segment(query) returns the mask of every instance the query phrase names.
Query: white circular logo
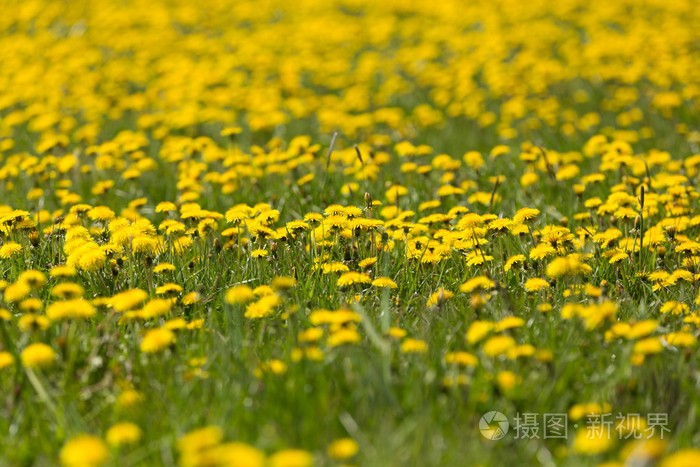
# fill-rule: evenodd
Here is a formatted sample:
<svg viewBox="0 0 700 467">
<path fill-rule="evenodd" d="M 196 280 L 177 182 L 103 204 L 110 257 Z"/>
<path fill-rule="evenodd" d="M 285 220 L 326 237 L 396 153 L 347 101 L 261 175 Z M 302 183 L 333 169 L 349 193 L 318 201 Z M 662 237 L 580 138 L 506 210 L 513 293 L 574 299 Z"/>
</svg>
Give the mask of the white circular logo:
<svg viewBox="0 0 700 467">
<path fill-rule="evenodd" d="M 498 440 L 504 437 L 509 432 L 509 423 L 507 417 L 503 414 L 497 411 L 491 411 L 484 414 L 479 421 L 479 428 L 483 437 L 490 440 Z"/>
</svg>

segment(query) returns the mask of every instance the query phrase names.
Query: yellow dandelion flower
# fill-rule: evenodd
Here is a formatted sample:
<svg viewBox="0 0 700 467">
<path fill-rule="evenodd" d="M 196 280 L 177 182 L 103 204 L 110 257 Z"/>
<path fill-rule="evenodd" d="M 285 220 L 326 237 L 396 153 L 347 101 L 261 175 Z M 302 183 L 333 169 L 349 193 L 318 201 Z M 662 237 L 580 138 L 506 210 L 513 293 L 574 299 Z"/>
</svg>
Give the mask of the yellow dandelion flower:
<svg viewBox="0 0 700 467">
<path fill-rule="evenodd" d="M 332 458 L 338 460 L 343 460 L 348 459 L 354 456 L 359 450 L 359 446 L 353 439 L 349 438 L 342 438 L 332 442 L 327 449 L 328 455 Z"/>
<path fill-rule="evenodd" d="M 243 285 L 239 286 L 235 286 L 227 290 L 225 298 L 227 303 L 232 304 L 249 302 L 255 298 L 255 295 L 250 287 Z"/>
<path fill-rule="evenodd" d="M 113 296 L 110 301 L 111 306 L 118 312 L 124 312 L 135 308 L 141 306 L 148 297 L 148 293 L 140 289 L 131 289 L 121 292 Z"/>
<path fill-rule="evenodd" d="M 216 459 L 217 465 L 236 467 L 265 467 L 265 454 L 259 450 L 246 444 L 237 442 L 231 443 L 224 443 L 207 450 L 212 459 Z"/>
<path fill-rule="evenodd" d="M 520 382 L 521 378 L 517 375 L 511 371 L 505 370 L 497 373 L 496 377 L 496 381 L 499 387 L 502 392 L 507 392 L 511 390 Z"/>
<path fill-rule="evenodd" d="M 492 357 L 498 356 L 506 353 L 510 349 L 516 346 L 515 340 L 512 337 L 504 335 L 498 335 L 488 339 L 484 344 L 483 349 L 484 352 L 487 356 Z"/>
<path fill-rule="evenodd" d="M 450 291 L 440 287 L 437 291 L 430 295 L 427 302 L 427 306 L 429 307 L 444 303 L 445 302 L 454 296 L 454 293 Z"/>
<path fill-rule="evenodd" d="M 39 330 L 46 330 L 49 326 L 51 322 L 46 316 L 28 313 L 21 316 L 18 321 L 18 327 L 21 331 L 26 332 L 33 332 Z"/>
<path fill-rule="evenodd" d="M 268 462 L 269 467 L 311 467 L 313 464 L 313 459 L 312 454 L 304 450 L 292 449 L 286 449 L 278 452 L 269 457 Z"/>
<path fill-rule="evenodd" d="M 142 430 L 135 424 L 128 422 L 122 422 L 124 423 L 119 423 L 112 426 L 107 430 L 106 437 L 106 441 L 110 446 L 117 447 L 128 444 L 133 444 L 137 442 L 142 438 L 143 434 Z"/>
<path fill-rule="evenodd" d="M 623 251 L 619 251 L 611 256 L 609 259 L 609 264 L 614 264 L 626 259 L 630 259 L 628 253 Z"/>
<path fill-rule="evenodd" d="M 200 452 L 212 447 L 220 443 L 224 435 L 222 430 L 217 426 L 208 426 L 191 431 L 180 438 L 177 443 L 177 448 L 184 458 L 188 454 Z"/>
<path fill-rule="evenodd" d="M 303 186 L 307 184 L 313 180 L 315 176 L 315 174 L 311 173 L 301 177 L 297 180 L 297 185 L 299 186 Z"/>
<path fill-rule="evenodd" d="M 154 267 L 154 272 L 157 273 L 163 273 L 167 271 L 175 271 L 176 267 L 173 265 L 169 263 L 161 263 Z"/>
<path fill-rule="evenodd" d="M 7 259 L 18 253 L 22 250 L 22 246 L 18 243 L 10 241 L 11 242 L 7 242 L 0 247 L 0 258 Z"/>
<path fill-rule="evenodd" d="M 156 328 L 158 329 L 149 330 L 144 337 L 140 345 L 141 351 L 145 353 L 154 353 L 161 352 L 175 343 L 175 334 L 170 330 L 162 328 Z"/>
<path fill-rule="evenodd" d="M 468 366 L 472 367 L 477 366 L 479 362 L 476 356 L 468 352 L 460 351 L 455 352 L 449 352 L 445 354 L 444 358 L 446 363 L 450 364 L 454 364 L 462 366 Z"/>
<path fill-rule="evenodd" d="M 115 217 L 115 213 L 109 207 L 105 206 L 96 206 L 89 211 L 88 215 L 90 219 L 101 222 L 107 222 L 111 220 Z"/>
<path fill-rule="evenodd" d="M 314 327 L 316 328 L 311 328 L 301 332 L 297 335 L 300 342 L 314 342 L 318 340 L 322 337 L 324 332 L 322 328 L 318 328 Z"/>
<path fill-rule="evenodd" d="M 494 323 L 487 321 L 474 321 L 470 326 L 466 334 L 467 343 L 472 344 L 476 343 L 480 341 L 485 337 L 492 331 L 494 327 Z"/>
<path fill-rule="evenodd" d="M 551 286 L 546 280 L 539 278 L 533 278 L 526 281 L 524 285 L 525 290 L 529 292 L 538 291 Z"/>
<path fill-rule="evenodd" d="M 401 342 L 400 349 L 401 353 L 425 353 L 427 350 L 427 343 L 423 340 L 411 338 L 406 338 Z"/>
<path fill-rule="evenodd" d="M 348 272 L 349 270 L 348 266 L 340 262 L 334 262 L 332 263 L 326 263 L 322 265 L 322 270 L 323 274 L 328 274 L 338 272 Z"/>
<path fill-rule="evenodd" d="M 131 244 L 131 248 L 134 253 L 139 253 L 152 254 L 156 252 L 158 248 L 158 240 L 155 238 L 148 235 L 137 235 L 132 238 Z M 81 268 L 86 269 L 83 268 L 81 263 Z"/>
<path fill-rule="evenodd" d="M 31 288 L 36 289 L 42 287 L 46 283 L 47 279 L 44 273 L 40 271 L 34 270 L 26 270 L 21 273 L 18 278 L 18 281 L 24 282 L 28 284 Z"/>
<path fill-rule="evenodd" d="M 98 248 L 92 248 L 87 251 L 81 254 L 78 260 L 78 266 L 84 271 L 89 272 L 93 272 L 99 269 L 103 268 L 106 263 L 106 257 L 105 253 L 102 249 Z"/>
<path fill-rule="evenodd" d="M 633 351 L 634 353 L 644 355 L 660 353 L 663 349 L 663 345 L 659 337 L 650 337 L 638 341 L 635 343 Z"/>
<path fill-rule="evenodd" d="M 667 456 L 663 459 L 659 465 L 659 467 L 694 467 L 700 464 L 700 449 L 694 448 L 687 448 L 678 451 Z"/>
<path fill-rule="evenodd" d="M 164 201 L 159 203 L 156 206 L 155 211 L 159 213 L 168 212 L 173 212 L 177 211 L 177 207 L 174 203 L 166 201 Z"/>
<path fill-rule="evenodd" d="M 34 343 L 26 347 L 22 352 L 20 356 L 21 361 L 24 366 L 30 368 L 44 368 L 52 365 L 56 358 L 56 352 L 49 346 L 42 343 Z"/>
<path fill-rule="evenodd" d="M 107 445 L 99 438 L 89 435 L 83 434 L 70 439 L 62 448 L 59 455 L 61 463 L 64 467 L 96 467 L 103 464 L 108 460 L 109 454 Z"/>
<path fill-rule="evenodd" d="M 355 329 L 347 328 L 348 329 L 343 328 L 339 330 L 334 332 L 329 336 L 327 341 L 329 346 L 336 347 L 345 344 L 352 344 L 360 342 L 361 338 L 359 334 Z"/>
<path fill-rule="evenodd" d="M 493 330 L 496 332 L 500 332 L 504 330 L 521 327 L 525 325 L 524 319 L 514 316 L 509 316 L 502 319 L 502 320 L 495 324 Z"/>
<path fill-rule="evenodd" d="M 525 345 L 518 345 L 509 349 L 507 352 L 507 357 L 512 360 L 514 360 L 520 357 L 529 357 L 535 355 L 536 351 L 535 347 L 526 343 Z"/>
<path fill-rule="evenodd" d="M 526 257 L 523 255 L 519 254 L 519 255 L 510 256 L 504 265 L 504 270 L 506 271 L 510 271 L 513 267 L 514 265 L 518 264 L 522 264 L 526 261 Z"/>
<path fill-rule="evenodd" d="M 272 294 L 274 295 L 266 295 L 260 298 L 258 301 L 250 303 L 246 308 L 244 316 L 249 319 L 258 319 L 266 317 L 274 313 L 276 307 L 281 301 L 279 296 Z"/>
<path fill-rule="evenodd" d="M 269 255 L 269 251 L 264 249 L 256 249 L 251 251 L 251 257 L 256 258 L 264 258 L 268 256 Z"/>
<path fill-rule="evenodd" d="M 669 345 L 672 345 L 678 347 L 694 347 L 697 343 L 697 339 L 693 334 L 686 332 L 674 332 L 666 335 L 665 338 Z"/>
<path fill-rule="evenodd" d="M 575 253 L 564 257 L 559 257 L 553 260 L 547 267 L 546 274 L 551 277 L 558 277 L 566 275 L 578 275 L 587 274 L 593 271 L 591 267 L 583 262 L 583 257 L 579 254 Z"/>
<path fill-rule="evenodd" d="M 531 221 L 535 219 L 541 212 L 537 209 L 524 207 L 524 208 L 519 209 L 513 217 L 513 221 L 516 223 L 522 223 Z"/>
<path fill-rule="evenodd" d="M 0 370 L 10 366 L 15 362 L 14 358 L 11 353 L 10 353 L 6 351 L 0 351 Z"/>
<path fill-rule="evenodd" d="M 40 299 L 36 298 L 28 298 L 19 303 L 19 307 L 22 311 L 29 312 L 37 312 L 41 310 L 43 306 L 43 304 Z"/>
<path fill-rule="evenodd" d="M 55 266 L 50 270 L 49 275 L 54 278 L 73 277 L 77 272 L 75 268 L 70 266 Z"/>
<path fill-rule="evenodd" d="M 137 404 L 143 400 L 144 396 L 136 390 L 132 389 L 124 389 L 119 395 L 116 400 L 116 404 L 118 407 L 125 408 L 131 407 Z"/>
<path fill-rule="evenodd" d="M 187 327 L 187 323 L 184 318 L 175 318 L 164 322 L 162 327 L 172 331 L 186 329 Z"/>
<path fill-rule="evenodd" d="M 145 319 L 149 319 L 166 315 L 169 313 L 172 308 L 173 303 L 171 300 L 160 298 L 156 298 L 148 301 L 143 307 L 141 311 L 141 316 Z"/>
<path fill-rule="evenodd" d="M 371 283 L 371 279 L 369 275 L 364 273 L 354 272 L 350 271 L 343 274 L 339 277 L 337 281 L 337 285 L 341 287 L 345 287 L 350 286 L 355 284 L 366 283 Z"/>
<path fill-rule="evenodd" d="M 407 331 L 403 329 L 395 327 L 391 327 L 387 332 L 388 335 L 393 338 L 397 339 L 401 339 L 407 335 Z"/>
<path fill-rule="evenodd" d="M 530 250 L 529 257 L 534 260 L 538 260 L 546 258 L 555 254 L 557 250 L 548 243 L 542 242 Z"/>
<path fill-rule="evenodd" d="M 25 282 L 15 282 L 5 288 L 4 293 L 4 300 L 11 303 L 20 301 L 26 297 L 31 291 L 31 287 Z"/>
<path fill-rule="evenodd" d="M 613 445 L 615 437 L 608 435 L 605 430 L 592 428 L 582 428 L 577 431 L 574 439 L 573 448 L 576 453 L 587 455 L 596 455 L 608 451 Z"/>
<path fill-rule="evenodd" d="M 85 291 L 83 287 L 79 285 L 74 283 L 67 282 L 65 283 L 58 284 L 51 289 L 50 294 L 55 297 L 63 299 L 71 299 L 78 298 L 82 297 Z"/>
<path fill-rule="evenodd" d="M 199 302 L 201 299 L 201 295 L 197 292 L 192 291 L 186 294 L 182 297 L 181 302 L 184 305 L 192 305 Z"/>
<path fill-rule="evenodd" d="M 372 281 L 371 285 L 378 288 L 391 288 L 393 289 L 398 287 L 398 285 L 391 279 L 387 277 L 378 277 L 378 278 Z"/>
<path fill-rule="evenodd" d="M 272 289 L 277 290 L 286 290 L 291 288 L 295 286 L 297 282 L 294 278 L 285 276 L 283 277 L 275 277 L 272 281 L 271 285 Z"/>
<path fill-rule="evenodd" d="M 466 293 L 470 293 L 476 290 L 487 290 L 493 288 L 495 284 L 492 280 L 485 276 L 478 276 L 473 278 L 462 284 L 459 288 L 460 292 Z"/>
<path fill-rule="evenodd" d="M 156 288 L 156 295 L 172 295 L 177 294 L 183 291 L 182 286 L 174 283 L 168 283 L 163 285 Z"/>
<path fill-rule="evenodd" d="M 689 308 L 686 304 L 675 301 L 668 301 L 663 304 L 660 309 L 660 313 L 670 313 L 676 315 L 686 314 L 689 312 Z"/>
<path fill-rule="evenodd" d="M 371 257 L 361 260 L 358 264 L 358 266 L 364 269 L 366 269 L 370 267 L 376 263 L 378 259 L 376 258 L 378 257 Z"/>
<path fill-rule="evenodd" d="M 50 320 L 55 321 L 67 319 L 86 319 L 95 316 L 96 312 L 94 306 L 88 301 L 81 299 L 73 299 L 59 302 L 55 302 L 48 306 L 46 313 L 47 316 Z"/>
<path fill-rule="evenodd" d="M 188 236 L 182 236 L 173 241 L 172 244 L 174 252 L 181 255 L 182 254 L 191 248 L 193 244 L 193 240 Z"/>
<path fill-rule="evenodd" d="M 261 378 L 264 373 L 279 375 L 286 373 L 288 368 L 286 364 L 282 361 L 278 359 L 272 359 L 262 363 L 256 368 L 255 373 L 256 377 Z"/>
<path fill-rule="evenodd" d="M 638 322 L 631 326 L 627 325 L 627 329 L 618 335 L 624 335 L 625 338 L 630 339 L 636 339 L 647 336 L 657 330 L 659 323 L 655 320 L 645 320 Z M 620 324 L 627 324 L 625 323 L 617 323 Z"/>
</svg>

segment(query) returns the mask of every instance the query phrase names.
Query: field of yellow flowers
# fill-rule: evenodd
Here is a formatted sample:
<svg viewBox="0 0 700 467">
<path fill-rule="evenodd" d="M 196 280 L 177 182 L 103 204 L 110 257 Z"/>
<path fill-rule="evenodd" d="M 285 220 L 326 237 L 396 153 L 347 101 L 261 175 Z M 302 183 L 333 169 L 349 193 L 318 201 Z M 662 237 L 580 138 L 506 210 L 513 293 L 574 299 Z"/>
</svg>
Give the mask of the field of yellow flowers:
<svg viewBox="0 0 700 467">
<path fill-rule="evenodd" d="M 539 465 L 669 467 L 700 466 L 700 191 L 700 11 L 693 0 L 328 0 L 278 1 L 186 0 L 0 0 L 0 466 L 116 466 L 241 467 Z"/>
</svg>

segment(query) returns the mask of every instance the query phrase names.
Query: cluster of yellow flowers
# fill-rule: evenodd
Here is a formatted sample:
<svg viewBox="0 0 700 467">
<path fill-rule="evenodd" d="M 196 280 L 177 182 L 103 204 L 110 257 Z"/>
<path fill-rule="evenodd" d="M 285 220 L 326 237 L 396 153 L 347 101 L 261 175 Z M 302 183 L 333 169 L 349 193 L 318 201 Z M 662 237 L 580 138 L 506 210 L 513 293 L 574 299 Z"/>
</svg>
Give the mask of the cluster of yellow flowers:
<svg viewBox="0 0 700 467">
<path fill-rule="evenodd" d="M 459 267 L 469 278 L 461 284 L 441 283 L 422 306 L 444 308 L 460 293 L 470 297 L 469 306 L 478 316 L 498 301 L 505 283 L 521 288 L 529 306 L 497 321 L 479 320 L 471 322 L 465 340 L 471 350 L 446 351 L 444 385 L 468 385 L 481 360 L 505 357 L 509 360 L 532 357 L 545 364 L 553 360 L 552 350 L 516 341 L 516 331 L 526 326 L 527 307 L 534 306 L 543 315 L 560 306 L 561 319 L 580 318 L 589 333 L 602 328 L 604 341 L 633 340 L 630 362 L 641 366 L 647 356 L 673 349 L 696 346 L 698 262 L 697 230 L 700 215 L 693 216 L 692 200 L 698 197 L 685 172 L 694 166 L 665 157 L 625 154 L 631 146 L 597 138 L 598 150 L 581 156 L 598 163 L 600 172 L 577 174 L 581 184 L 573 184 L 567 215 L 556 213 L 558 223 L 538 226 L 542 213 L 537 208 L 520 208 L 510 218 L 490 213 L 480 214 L 478 199 L 471 208 L 456 203 L 454 192 L 420 204 L 416 212 L 401 207 L 411 203 L 393 183 L 381 201 L 368 196 L 365 207 L 330 205 L 321 213 L 311 212 L 276 227 L 283 214 L 268 203 L 238 204 L 222 212 L 206 210 L 193 201 L 159 202 L 153 211 L 165 217 L 156 228 L 139 210 L 149 207 L 147 202 L 132 203 L 119 216 L 106 207 L 74 203 L 65 215 L 62 210 L 46 215 L 7 208 L 1 222 L 12 250 L 4 254 L 10 273 L 19 272 L 16 281 L 3 283 L 5 308 L 1 318 L 9 323 L 17 319 L 18 330 L 38 338 L 51 335 L 52 323 L 116 319 L 117 325 L 146 324 L 139 350 L 145 353 L 160 353 L 176 344 L 178 332 L 201 329 L 206 323 L 191 312 L 214 289 L 187 292 L 189 276 L 181 270 L 218 262 L 211 252 L 248 267 L 253 274 L 272 274 L 272 282 L 251 287 L 241 282 L 218 295 L 249 321 L 274 318 L 286 321 L 297 312 L 298 280 L 318 280 L 343 301 L 344 309 L 311 311 L 302 321 L 311 326 L 299 332 L 290 360 L 270 359 L 256 366 L 256 377 L 285 374 L 290 362 L 323 361 L 328 349 L 362 342 L 362 308 L 391 295 L 400 308 L 414 309 L 415 303 L 399 304 L 409 280 L 406 271 L 423 278 L 446 267 Z M 615 301 L 632 292 L 610 284 L 636 275 L 640 286 L 664 299 L 651 320 L 620 319 Z M 21 364 L 30 369 L 48 368 L 61 358 L 52 347 L 37 340 L 21 350 Z M 430 342 L 407 336 L 398 319 L 387 317 L 382 324 L 385 336 L 400 342 L 400 353 L 425 353 Z M 560 166 L 560 154 L 525 146 L 519 159 L 527 161 L 535 175 Z M 455 180 L 463 169 L 458 160 L 438 154 L 426 166 L 440 166 L 441 180 Z M 58 264 L 45 273 L 35 269 L 22 270 L 22 263 L 36 264 L 41 248 L 49 248 Z M 521 383 L 521 377 L 509 368 L 497 372 L 495 382 L 505 393 Z M 644 163 L 607 166 L 610 152 Z M 85 289 L 98 286 L 114 291 L 114 295 L 85 297 Z M 623 173 L 618 183 L 605 192 L 605 172 Z M 8 350 L 0 352 L 0 367 L 11 367 L 15 356 Z M 294 277 L 278 275 L 286 257 L 292 260 Z M 84 436 L 70 443 L 89 443 L 97 457 L 99 441 Z M 196 450 L 183 453 L 183 465 L 201 465 L 186 459 L 204 455 Z M 208 376 L 199 363 L 190 374 L 204 379 Z M 121 424 L 107 440 L 120 438 Z M 693 292 L 690 302 L 674 299 Z M 467 194 L 470 184 L 465 182 L 459 190 Z M 262 457 L 250 446 L 238 447 Z M 228 453 L 231 449 L 221 447 L 215 453 Z M 626 208 L 634 215 L 617 215 Z M 492 332 L 481 348 L 476 346 Z M 548 157 L 547 165 L 535 163 Z M 431 157 L 426 147 L 422 157 Z M 129 286 L 142 283 L 146 289 Z M 584 196 L 589 190 L 598 196 Z M 487 204 L 494 211 L 493 198 Z"/>
<path fill-rule="evenodd" d="M 424 128 L 445 125 L 445 120 L 466 117 L 485 127 L 494 126 L 500 138 L 513 138 L 522 133 L 554 126 L 568 137 L 606 122 L 600 111 L 615 112 L 619 136 L 645 139 L 655 134 L 651 126 L 634 131 L 648 107 L 667 117 L 688 101 L 700 98 L 700 79 L 693 56 L 697 34 L 692 22 L 696 17 L 693 1 L 619 3 L 567 0 L 554 5 L 547 1 L 527 2 L 508 1 L 498 8 L 484 1 L 470 4 L 452 0 L 439 3 L 387 1 L 379 3 L 345 0 L 328 3 L 306 0 L 291 5 L 278 2 L 226 2 L 206 0 L 195 5 L 183 1 L 151 3 L 147 12 L 137 3 L 77 1 L 67 5 L 32 0 L 7 10 L 0 28 L 13 32 L 3 37 L 3 90 L 0 109 L 8 112 L 2 123 L 5 137 L 21 126 L 40 135 L 37 147 L 40 153 L 73 141 L 97 142 L 106 124 L 128 118 L 158 139 L 213 122 L 235 123 L 240 117 L 252 131 L 263 131 L 304 119 L 316 119 L 323 132 L 338 129 L 350 137 L 382 128 L 412 136 Z M 122 167 L 128 180 L 154 168 L 154 161 L 147 158 L 125 160 L 114 153 L 99 157 L 103 166 Z M 610 85 L 598 110 L 590 103 L 598 97 L 582 83 L 602 81 Z M 582 81 L 560 96 L 549 92 L 553 87 L 570 85 Z M 223 134 L 234 137 L 241 131 L 232 124 Z M 71 164 L 57 158 L 57 169 L 67 169 Z M 146 146 L 132 141 L 129 145 L 136 153 Z M 12 147 L 11 139 L 1 146 Z"/>
</svg>

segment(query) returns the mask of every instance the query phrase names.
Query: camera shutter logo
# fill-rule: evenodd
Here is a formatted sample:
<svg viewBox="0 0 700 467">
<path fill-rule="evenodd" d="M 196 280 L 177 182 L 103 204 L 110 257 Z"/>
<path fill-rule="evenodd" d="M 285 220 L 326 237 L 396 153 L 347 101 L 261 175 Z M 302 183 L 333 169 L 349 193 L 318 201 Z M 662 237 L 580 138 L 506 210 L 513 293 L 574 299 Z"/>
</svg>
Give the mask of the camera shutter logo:
<svg viewBox="0 0 700 467">
<path fill-rule="evenodd" d="M 509 423 L 507 417 L 503 414 L 497 411 L 491 411 L 484 414 L 479 421 L 479 428 L 483 437 L 490 440 L 498 440 L 504 437 L 509 432 Z"/>
</svg>

